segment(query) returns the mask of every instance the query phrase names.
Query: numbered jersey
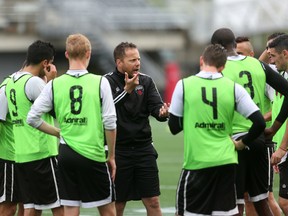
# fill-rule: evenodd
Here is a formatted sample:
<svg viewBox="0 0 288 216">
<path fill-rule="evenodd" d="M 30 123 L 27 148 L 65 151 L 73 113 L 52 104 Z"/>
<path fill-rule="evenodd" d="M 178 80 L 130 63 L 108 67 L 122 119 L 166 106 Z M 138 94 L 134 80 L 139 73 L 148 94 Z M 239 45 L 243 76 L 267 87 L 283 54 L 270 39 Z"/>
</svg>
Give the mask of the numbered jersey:
<svg viewBox="0 0 288 216">
<path fill-rule="evenodd" d="M 53 80 L 53 93 L 54 107 L 56 118 L 59 122 L 61 131 L 60 133 L 65 142 L 73 149 L 80 154 L 92 160 L 102 162 L 106 161 L 104 146 L 104 130 L 101 112 L 102 114 L 100 91 L 101 76 L 88 73 L 78 77 L 65 74 Z"/>
<path fill-rule="evenodd" d="M 13 127 L 12 123 L 9 112 L 6 117 L 6 121 L 1 121 L 0 124 L 0 158 L 6 160 L 14 161 L 15 160 L 14 156 L 15 152 L 14 146 L 14 142 Z M 0 86 L 0 88 L 4 87 L 11 78 L 9 77 L 5 79 Z M 5 92 L 2 93 L 5 94 Z"/>
<path fill-rule="evenodd" d="M 266 76 L 263 68 L 260 61 L 252 57 L 246 56 L 238 56 L 234 58 L 228 57 L 224 70 L 222 72 L 223 76 L 227 77 L 239 84 L 243 86 L 248 92 L 255 103 L 259 108 L 262 114 L 264 114 L 266 110 L 265 109 L 265 104 L 267 99 L 265 95 Z M 252 124 L 252 122 L 248 119 L 246 119 L 242 116 L 239 113 L 235 112 L 235 116 L 233 120 L 233 132 L 234 134 L 242 132 L 247 132 Z"/>
<path fill-rule="evenodd" d="M 57 155 L 58 154 L 57 145 L 57 141 L 56 137 L 46 134 L 28 125 L 26 122 L 27 115 L 33 103 L 27 98 L 25 91 L 25 86 L 27 82 L 33 75 L 26 74 L 17 79 L 12 78 L 6 85 L 6 94 L 8 102 L 8 106 L 13 126 L 13 130 L 15 143 L 15 161 L 20 163 L 29 162 Z M 49 114 L 45 114 L 41 117 L 50 124 L 54 124 L 53 118 Z"/>
<path fill-rule="evenodd" d="M 284 99 L 284 95 L 276 91 L 274 97 L 274 99 L 272 107 L 272 121 L 276 121 L 275 120 L 279 113 L 281 109 Z M 273 141 L 277 143 L 277 147 L 278 149 L 281 144 L 282 140 L 286 130 L 286 127 L 287 119 L 282 125 L 275 135 L 274 134 Z M 280 74 L 287 80 L 288 80 L 288 74 L 285 72 L 281 72 Z"/>
<path fill-rule="evenodd" d="M 184 98 L 184 124 L 183 128 L 184 132 L 184 163 L 183 167 L 186 169 L 193 170 L 233 163 L 237 163 L 237 154 L 233 143 L 230 137 L 232 133 L 232 120 L 234 115 L 235 103 L 235 83 L 227 78 L 223 77 L 216 79 L 207 79 L 195 76 L 192 76 L 187 78 L 183 79 Z"/>
</svg>

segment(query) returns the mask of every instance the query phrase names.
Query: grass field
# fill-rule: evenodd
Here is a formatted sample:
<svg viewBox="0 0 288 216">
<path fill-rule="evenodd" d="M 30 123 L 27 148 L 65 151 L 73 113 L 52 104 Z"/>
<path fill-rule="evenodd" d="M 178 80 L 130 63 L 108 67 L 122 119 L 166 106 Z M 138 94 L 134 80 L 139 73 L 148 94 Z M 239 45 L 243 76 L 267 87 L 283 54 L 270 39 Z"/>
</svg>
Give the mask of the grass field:
<svg viewBox="0 0 288 216">
<path fill-rule="evenodd" d="M 161 194 L 160 199 L 163 216 L 171 216 L 175 215 L 175 199 L 176 189 L 182 165 L 183 153 L 183 134 L 182 132 L 174 136 L 170 132 L 166 123 L 157 122 L 157 121 L 151 118 L 151 122 L 153 137 L 154 145 L 157 150 L 159 155 L 158 160 Z M 147 214 L 141 201 L 133 201 L 127 203 L 124 214 L 126 216 L 143 216 Z M 95 208 L 91 209 L 81 209 L 81 216 L 97 216 L 99 215 L 97 210 Z M 276 174 L 274 184 L 274 194 L 277 199 L 278 197 L 278 176 Z M 46 211 L 42 214 L 46 216 L 52 215 L 50 211 Z"/>
</svg>

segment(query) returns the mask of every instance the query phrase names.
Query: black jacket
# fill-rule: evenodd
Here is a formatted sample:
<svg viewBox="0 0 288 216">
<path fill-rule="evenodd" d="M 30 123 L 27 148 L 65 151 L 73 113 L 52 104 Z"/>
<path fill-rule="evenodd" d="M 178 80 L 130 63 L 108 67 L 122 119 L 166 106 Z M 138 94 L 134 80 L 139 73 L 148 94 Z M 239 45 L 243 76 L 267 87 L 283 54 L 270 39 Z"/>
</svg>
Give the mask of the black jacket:
<svg viewBox="0 0 288 216">
<path fill-rule="evenodd" d="M 139 76 L 139 84 L 131 94 L 127 93 L 124 89 L 125 83 L 125 75 L 116 70 L 115 71 L 107 74 L 105 76 L 108 80 L 110 84 L 116 109 L 117 115 L 117 133 L 116 146 L 132 146 L 147 145 L 151 144 L 152 140 L 152 135 L 149 120 L 150 115 L 154 117 L 159 121 L 166 121 L 168 118 L 159 118 L 159 110 L 163 104 L 162 99 L 154 82 L 150 76 L 140 73 Z"/>
</svg>

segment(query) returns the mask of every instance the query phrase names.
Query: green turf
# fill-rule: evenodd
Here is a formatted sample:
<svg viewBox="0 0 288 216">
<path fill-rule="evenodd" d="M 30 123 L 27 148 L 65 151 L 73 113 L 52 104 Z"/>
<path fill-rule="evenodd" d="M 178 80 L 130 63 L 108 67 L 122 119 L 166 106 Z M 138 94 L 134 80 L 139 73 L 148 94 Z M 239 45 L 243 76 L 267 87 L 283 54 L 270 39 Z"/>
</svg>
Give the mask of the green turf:
<svg viewBox="0 0 288 216">
<path fill-rule="evenodd" d="M 178 180 L 181 169 L 183 156 L 183 134 L 182 132 L 174 136 L 170 132 L 168 127 L 167 122 L 162 123 L 155 120 L 151 118 L 151 122 L 153 137 L 154 145 L 157 150 L 159 155 L 158 160 L 161 194 L 160 199 L 163 216 L 171 216 L 175 215 L 175 197 Z M 127 203 L 124 214 L 126 216 L 143 216 L 147 214 L 141 201 L 133 201 Z M 98 212 L 95 207 L 92 209 L 81 209 L 81 216 L 99 216 Z M 276 174 L 274 184 L 274 194 L 277 199 L 278 197 L 278 184 L 278 174 Z M 52 215 L 49 211 L 45 211 L 43 215 Z"/>
</svg>

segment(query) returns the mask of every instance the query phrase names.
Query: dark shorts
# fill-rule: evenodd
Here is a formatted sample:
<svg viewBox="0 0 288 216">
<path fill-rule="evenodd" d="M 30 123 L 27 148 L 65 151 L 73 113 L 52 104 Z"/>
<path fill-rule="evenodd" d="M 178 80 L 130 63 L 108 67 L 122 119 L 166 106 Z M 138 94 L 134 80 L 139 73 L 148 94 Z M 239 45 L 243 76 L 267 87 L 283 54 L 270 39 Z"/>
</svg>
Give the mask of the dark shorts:
<svg viewBox="0 0 288 216">
<path fill-rule="evenodd" d="M 229 215 L 234 215 L 238 213 L 238 209 L 236 203 L 235 178 L 236 171 L 235 165 L 226 165 L 208 168 L 197 170 L 182 170 L 182 171 L 178 185 L 176 197 L 176 213 L 179 215 L 220 215 L 224 216 Z"/>
<path fill-rule="evenodd" d="M 17 178 L 19 179 L 20 195 L 24 205 L 24 208 L 34 208 L 39 210 L 55 208 L 60 206 L 60 202 L 58 184 L 58 172 L 56 156 L 43 159 L 24 163 L 15 163 Z"/>
<path fill-rule="evenodd" d="M 247 191 L 249 195 L 249 197 L 252 202 L 256 202 L 268 198 L 268 190 L 270 179 L 269 179 L 271 172 L 270 157 L 269 148 L 265 143 L 265 139 L 263 135 L 254 140 L 249 149 L 245 149 L 238 152 L 238 165 L 236 171 L 236 178 L 237 200 L 237 204 L 244 204 L 244 192 Z"/>
<path fill-rule="evenodd" d="M 15 164 L 13 161 L 9 161 L 1 159 L 0 160 L 0 203 L 4 202 L 19 202 L 19 193 L 17 185 L 18 185 L 17 180 L 15 173 Z"/>
<path fill-rule="evenodd" d="M 269 169 L 269 184 L 268 188 L 269 192 L 273 192 L 273 186 L 274 176 L 274 172 L 273 165 L 270 164 Z M 272 146 L 268 146 L 268 158 L 272 159 L 271 158 L 271 157 L 275 150 L 274 145 Z M 270 160 L 269 161 L 270 163 Z"/>
<path fill-rule="evenodd" d="M 158 155 L 153 145 L 133 147 L 116 147 L 116 162 L 117 168 L 115 181 L 116 195 L 116 201 L 122 202 L 132 200 L 139 200 L 143 198 L 154 197 L 160 195 L 159 181 L 158 170 L 157 162 L 156 162 Z"/>
<path fill-rule="evenodd" d="M 91 208 L 101 206 L 113 202 L 115 199 L 115 194 L 114 187 L 109 171 L 108 165 L 104 162 L 97 162 L 87 158 L 81 155 L 68 146 L 69 145 L 60 144 L 58 159 L 59 164 L 60 178 L 60 192 L 61 204 L 65 206 L 80 206 L 84 208 Z"/>
<path fill-rule="evenodd" d="M 288 199 L 288 160 L 286 157 L 286 160 L 280 164 L 278 165 L 279 169 L 279 182 L 280 180 L 279 187 L 279 197 L 281 197 L 285 199 Z"/>
</svg>

